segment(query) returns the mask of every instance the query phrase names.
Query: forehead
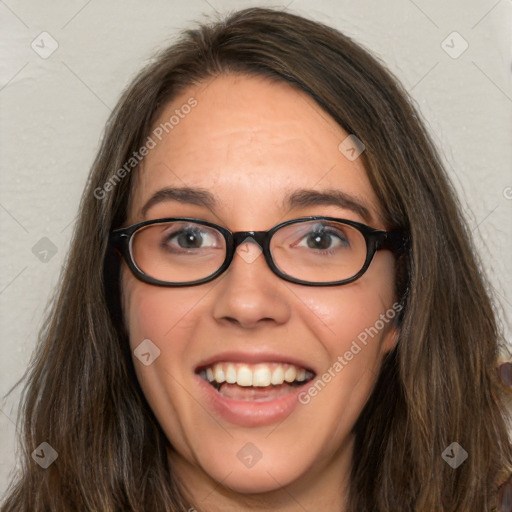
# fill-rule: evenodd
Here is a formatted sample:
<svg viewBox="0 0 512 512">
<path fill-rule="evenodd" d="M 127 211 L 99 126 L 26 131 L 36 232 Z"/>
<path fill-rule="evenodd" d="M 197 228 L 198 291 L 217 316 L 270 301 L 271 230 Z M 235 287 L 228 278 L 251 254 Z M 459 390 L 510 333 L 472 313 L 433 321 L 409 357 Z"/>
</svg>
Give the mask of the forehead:
<svg viewBox="0 0 512 512">
<path fill-rule="evenodd" d="M 146 156 L 135 180 L 130 215 L 132 221 L 141 220 L 143 206 L 152 195 L 164 188 L 175 187 L 201 188 L 212 192 L 225 215 L 238 215 L 242 209 L 279 214 L 278 210 L 283 207 L 283 197 L 297 190 L 338 190 L 357 198 L 368 207 L 374 221 L 380 218 L 378 202 L 370 184 L 361 158 L 350 159 L 338 148 L 349 135 L 308 95 L 283 82 L 278 82 L 261 77 L 234 75 L 221 75 L 186 90 L 165 107 L 156 121 L 150 135 L 155 144 Z"/>
</svg>

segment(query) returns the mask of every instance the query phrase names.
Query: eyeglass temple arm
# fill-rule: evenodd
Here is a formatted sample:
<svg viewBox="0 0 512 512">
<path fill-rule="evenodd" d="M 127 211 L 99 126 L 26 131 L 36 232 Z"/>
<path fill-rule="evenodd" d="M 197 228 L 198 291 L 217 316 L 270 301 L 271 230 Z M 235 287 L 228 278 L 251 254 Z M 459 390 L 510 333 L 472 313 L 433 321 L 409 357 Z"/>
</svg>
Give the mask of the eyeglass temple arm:
<svg viewBox="0 0 512 512">
<path fill-rule="evenodd" d="M 125 242 L 125 241 L 129 239 L 129 235 L 121 230 L 117 230 L 110 233 L 108 242 L 111 246 L 115 248 L 120 249 L 122 248 Z"/>
<path fill-rule="evenodd" d="M 407 251 L 409 247 L 409 237 L 400 231 L 387 231 L 382 234 L 386 235 L 381 239 L 379 246 L 380 249 L 388 249 L 392 251 L 397 254 L 401 254 Z"/>
</svg>

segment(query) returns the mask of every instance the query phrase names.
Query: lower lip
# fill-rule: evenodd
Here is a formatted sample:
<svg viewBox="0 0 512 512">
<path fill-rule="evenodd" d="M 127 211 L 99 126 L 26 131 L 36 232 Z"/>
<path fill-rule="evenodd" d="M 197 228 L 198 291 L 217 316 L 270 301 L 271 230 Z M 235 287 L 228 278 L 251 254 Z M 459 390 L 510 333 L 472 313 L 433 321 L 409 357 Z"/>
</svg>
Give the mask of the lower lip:
<svg viewBox="0 0 512 512">
<path fill-rule="evenodd" d="M 250 427 L 271 425 L 282 421 L 290 415 L 299 404 L 298 395 L 308 384 L 290 389 L 290 393 L 286 395 L 273 400 L 265 401 L 240 401 L 227 398 L 220 394 L 214 387 L 199 376 L 195 375 L 203 393 L 212 410 L 230 423 L 245 427 Z"/>
</svg>

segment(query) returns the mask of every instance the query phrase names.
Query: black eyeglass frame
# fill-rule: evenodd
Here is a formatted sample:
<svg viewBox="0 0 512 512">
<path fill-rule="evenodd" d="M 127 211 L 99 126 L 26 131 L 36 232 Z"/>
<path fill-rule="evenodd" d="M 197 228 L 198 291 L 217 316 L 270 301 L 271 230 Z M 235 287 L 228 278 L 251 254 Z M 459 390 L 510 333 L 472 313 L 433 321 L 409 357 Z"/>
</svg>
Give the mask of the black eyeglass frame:
<svg viewBox="0 0 512 512">
<path fill-rule="evenodd" d="M 133 274 L 140 280 L 146 283 L 166 287 L 174 287 L 193 286 L 203 284 L 213 280 L 228 269 L 233 259 L 237 248 L 249 237 L 255 240 L 261 248 L 267 265 L 275 275 L 289 282 L 309 286 L 333 286 L 351 283 L 361 277 L 367 270 L 375 254 L 379 250 L 387 249 L 396 254 L 404 252 L 407 245 L 407 239 L 401 230 L 384 231 L 373 228 L 365 224 L 345 219 L 322 216 L 308 216 L 285 221 L 266 231 L 248 231 L 232 232 L 226 228 L 204 220 L 185 217 L 174 217 L 150 220 L 134 224 L 130 226 L 112 231 L 109 238 L 109 244 L 120 252 Z M 279 229 L 292 224 L 315 220 L 337 222 L 350 226 L 358 230 L 365 237 L 367 251 L 365 261 L 360 271 L 351 277 L 340 281 L 318 282 L 305 281 L 291 276 L 283 272 L 275 265 L 270 250 L 270 243 L 273 236 Z M 179 221 L 195 223 L 213 228 L 222 234 L 226 242 L 226 256 L 224 261 L 217 271 L 206 277 L 198 280 L 186 282 L 167 282 L 149 276 L 136 265 L 131 252 L 131 243 L 133 235 L 139 230 L 147 226 Z"/>
</svg>

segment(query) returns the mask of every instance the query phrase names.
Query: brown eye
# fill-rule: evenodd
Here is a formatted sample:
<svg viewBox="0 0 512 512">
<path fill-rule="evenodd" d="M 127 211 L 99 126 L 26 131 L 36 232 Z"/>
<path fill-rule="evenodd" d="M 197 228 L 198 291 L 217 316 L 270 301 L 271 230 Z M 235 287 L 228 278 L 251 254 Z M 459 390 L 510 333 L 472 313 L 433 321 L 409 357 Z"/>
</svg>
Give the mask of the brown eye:
<svg viewBox="0 0 512 512">
<path fill-rule="evenodd" d="M 202 249 L 207 249 L 219 247 L 223 243 L 220 239 L 220 234 L 213 230 L 205 226 L 193 225 L 174 225 L 162 233 L 160 244 L 162 248 L 172 251 L 194 251 Z"/>
<path fill-rule="evenodd" d="M 308 248 L 322 250 L 330 249 L 340 245 L 349 246 L 348 240 L 339 233 L 331 230 L 321 229 L 310 233 L 306 238 L 306 243 Z"/>
<path fill-rule="evenodd" d="M 170 242 L 175 241 L 180 248 L 189 249 L 193 249 L 200 248 L 203 241 L 203 237 L 199 230 L 195 229 L 188 229 L 186 230 L 182 230 L 174 234 L 167 239 L 166 242 Z"/>
</svg>

